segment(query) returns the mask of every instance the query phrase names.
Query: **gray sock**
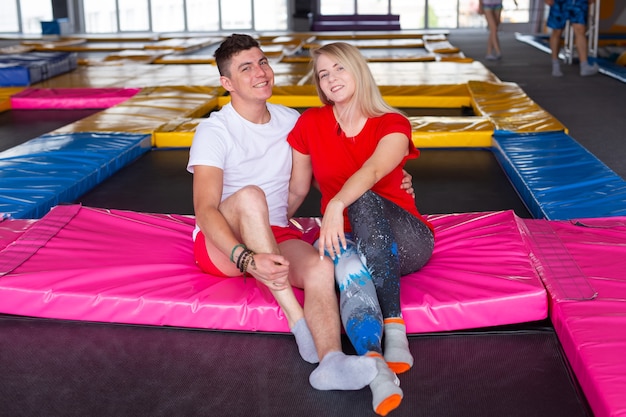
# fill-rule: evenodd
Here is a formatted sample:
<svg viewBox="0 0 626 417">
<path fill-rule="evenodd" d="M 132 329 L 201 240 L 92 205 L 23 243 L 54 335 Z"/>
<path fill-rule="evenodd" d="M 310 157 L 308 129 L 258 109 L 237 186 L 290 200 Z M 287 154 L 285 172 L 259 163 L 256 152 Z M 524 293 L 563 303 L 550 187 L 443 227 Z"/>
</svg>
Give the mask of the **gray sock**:
<svg viewBox="0 0 626 417">
<path fill-rule="evenodd" d="M 384 323 L 384 357 L 390 368 L 396 373 L 403 373 L 410 369 L 413 365 L 413 357 L 409 349 L 407 336 L 406 335 L 406 327 L 404 324 L 397 322 Z"/>
<path fill-rule="evenodd" d="M 305 318 L 300 318 L 294 325 L 291 330 L 295 337 L 299 352 L 302 358 L 309 363 L 318 363 L 319 360 L 315 344 L 313 338 L 306 322 Z"/>
<path fill-rule="evenodd" d="M 564 75 L 563 74 L 561 71 L 560 65 L 560 61 L 556 60 L 553 60 L 552 63 L 552 76 L 556 77 L 560 77 Z"/>
<path fill-rule="evenodd" d="M 580 67 L 580 75 L 583 76 L 588 76 L 592 75 L 597 74 L 599 69 L 597 64 L 594 63 L 593 65 L 588 63 L 589 62 L 581 62 Z"/>
<path fill-rule="evenodd" d="M 403 397 L 403 393 L 399 385 L 400 381 L 388 366 L 383 358 L 378 354 L 374 353 L 371 357 L 375 359 L 377 364 L 378 374 L 370 384 L 370 388 L 372 392 L 372 403 L 374 411 L 378 414 L 384 416 L 399 406 Z"/>
<path fill-rule="evenodd" d="M 324 357 L 318 366 L 310 375 L 309 380 L 314 389 L 321 390 L 359 390 L 371 383 L 378 373 L 376 362 L 373 358 L 365 356 L 346 355 L 342 352 L 330 352 Z"/>
</svg>

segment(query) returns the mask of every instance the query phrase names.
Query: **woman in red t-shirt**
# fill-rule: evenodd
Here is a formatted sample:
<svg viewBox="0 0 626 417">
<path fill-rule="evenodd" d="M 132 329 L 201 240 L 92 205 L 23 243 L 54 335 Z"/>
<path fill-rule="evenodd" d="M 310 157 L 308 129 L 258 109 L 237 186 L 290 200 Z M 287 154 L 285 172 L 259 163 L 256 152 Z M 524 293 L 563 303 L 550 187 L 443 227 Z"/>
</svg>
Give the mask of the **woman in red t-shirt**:
<svg viewBox="0 0 626 417">
<path fill-rule="evenodd" d="M 325 253 L 335 260 L 335 275 L 340 291 L 341 316 L 346 332 L 358 354 L 371 356 L 377 359 L 379 374 L 371 384 L 374 410 L 384 416 L 399 405 L 403 395 L 395 374 L 407 371 L 413 363 L 400 306 L 400 277 L 423 267 L 432 255 L 434 240 L 432 226 L 418 213 L 414 198 L 401 188 L 405 160 L 419 156 L 411 140 L 411 125 L 407 118 L 384 101 L 365 60 L 356 47 L 342 42 L 328 44 L 312 51 L 315 85 L 324 107 L 307 109 L 287 138 L 293 149 L 293 163 L 289 205 L 291 216 L 308 194 L 313 177 L 318 184 L 322 195 L 321 208 L 323 216 L 317 245 L 322 257 Z M 385 336 L 384 351 L 381 346 L 383 332 Z"/>
</svg>

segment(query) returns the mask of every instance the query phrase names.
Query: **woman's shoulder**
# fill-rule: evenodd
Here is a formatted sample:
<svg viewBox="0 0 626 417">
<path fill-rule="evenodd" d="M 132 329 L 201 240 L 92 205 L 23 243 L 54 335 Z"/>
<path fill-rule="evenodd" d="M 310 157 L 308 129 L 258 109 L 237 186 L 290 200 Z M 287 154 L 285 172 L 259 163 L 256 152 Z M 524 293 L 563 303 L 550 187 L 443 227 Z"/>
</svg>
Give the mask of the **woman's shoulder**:
<svg viewBox="0 0 626 417">
<path fill-rule="evenodd" d="M 404 122 L 404 121 L 408 122 L 408 118 L 404 115 L 400 113 L 392 112 L 388 112 L 379 117 L 385 121 L 400 121 Z"/>
<path fill-rule="evenodd" d="M 330 112 L 332 112 L 332 106 L 328 105 L 323 105 L 325 106 L 307 108 L 302 114 L 303 115 L 307 115 L 307 117 L 310 117 L 324 115 Z"/>
<path fill-rule="evenodd" d="M 374 118 L 378 126 L 399 126 L 410 127 L 411 123 L 409 119 L 404 115 L 400 113 L 392 112 L 388 112 L 378 117 Z"/>
<path fill-rule="evenodd" d="M 299 119 L 307 122 L 311 122 L 318 123 L 327 119 L 332 115 L 332 106 L 328 105 L 324 105 L 326 106 L 306 108 L 301 115 Z"/>
</svg>

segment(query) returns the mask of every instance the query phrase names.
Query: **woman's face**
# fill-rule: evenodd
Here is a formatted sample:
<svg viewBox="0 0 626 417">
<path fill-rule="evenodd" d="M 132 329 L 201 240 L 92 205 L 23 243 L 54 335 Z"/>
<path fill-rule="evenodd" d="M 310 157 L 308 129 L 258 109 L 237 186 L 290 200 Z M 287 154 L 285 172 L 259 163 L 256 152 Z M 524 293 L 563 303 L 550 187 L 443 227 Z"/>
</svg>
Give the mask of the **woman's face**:
<svg viewBox="0 0 626 417">
<path fill-rule="evenodd" d="M 316 72 L 319 79 L 320 87 L 322 91 L 328 99 L 336 104 L 345 103 L 351 99 L 355 91 L 355 84 L 353 76 L 343 66 L 343 65 L 327 55 L 323 54 L 318 57 L 316 64 Z"/>
</svg>

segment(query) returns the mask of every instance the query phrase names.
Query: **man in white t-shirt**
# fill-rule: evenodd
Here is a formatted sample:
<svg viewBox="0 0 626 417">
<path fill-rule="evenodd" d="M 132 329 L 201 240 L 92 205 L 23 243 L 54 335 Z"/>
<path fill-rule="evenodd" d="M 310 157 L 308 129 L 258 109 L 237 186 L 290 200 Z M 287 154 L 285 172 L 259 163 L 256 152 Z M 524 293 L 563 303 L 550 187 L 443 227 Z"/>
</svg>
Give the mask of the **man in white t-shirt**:
<svg viewBox="0 0 626 417">
<path fill-rule="evenodd" d="M 274 74 L 257 41 L 247 35 L 234 34 L 228 37 L 215 53 L 221 84 L 230 94 L 231 102 L 199 125 L 194 136 L 187 169 L 193 173 L 193 189 L 196 226 L 194 233 L 194 253 L 197 263 L 203 271 L 219 276 L 236 277 L 248 274 L 269 288 L 285 314 L 301 355 L 306 361 L 319 364 L 309 378 L 311 385 L 319 390 L 356 390 L 367 386 L 377 374 L 376 361 L 366 356 L 346 355 L 341 351 L 340 324 L 332 261 L 327 257 L 320 259 L 317 249 L 301 239 L 300 233 L 288 227 L 287 207 L 291 162 L 291 148 L 285 139 L 299 116 L 298 111 L 266 102 L 272 95 Z M 291 287 L 303 288 L 305 294 L 304 309 L 298 302 Z"/>
</svg>

